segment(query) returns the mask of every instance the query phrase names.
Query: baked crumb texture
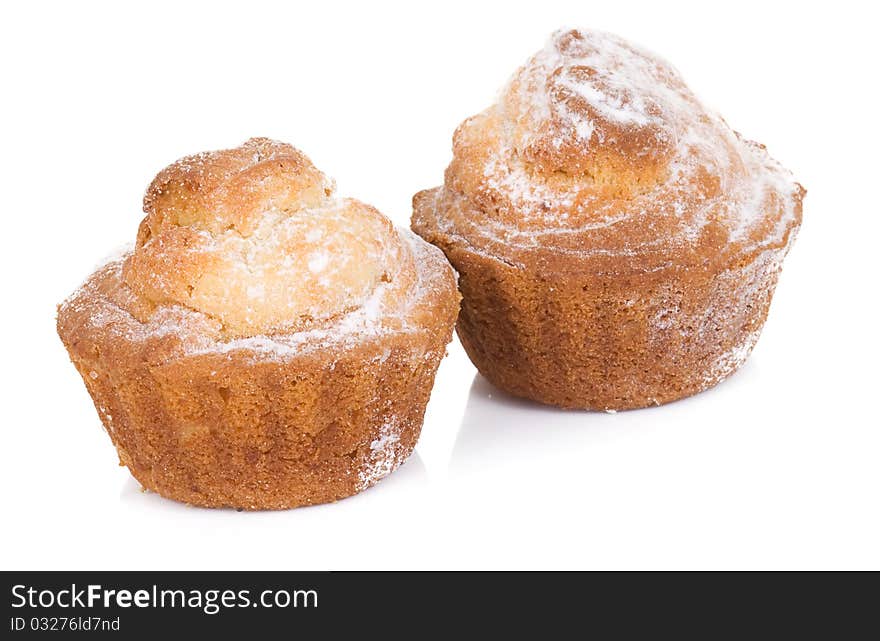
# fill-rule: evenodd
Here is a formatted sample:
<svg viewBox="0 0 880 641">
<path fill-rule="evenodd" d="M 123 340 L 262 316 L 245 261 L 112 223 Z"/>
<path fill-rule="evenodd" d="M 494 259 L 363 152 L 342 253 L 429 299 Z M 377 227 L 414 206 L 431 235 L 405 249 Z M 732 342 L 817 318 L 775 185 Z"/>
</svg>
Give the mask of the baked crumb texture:
<svg viewBox="0 0 880 641">
<path fill-rule="evenodd" d="M 759 144 L 742 139 L 718 115 L 702 106 L 670 64 L 610 34 L 572 30 L 555 32 L 546 46 L 513 75 L 494 106 L 462 123 L 453 136 L 454 156 L 441 187 L 414 196 L 413 230 L 442 249 L 459 273 L 463 302 L 458 324 L 459 337 L 473 362 L 491 382 L 510 393 L 557 406 L 603 410 L 627 409 L 666 403 L 711 387 L 732 373 L 747 358 L 761 331 L 783 261 L 800 225 L 804 190 Z"/>
<path fill-rule="evenodd" d="M 121 462 L 146 489 L 193 505 L 249 509 L 280 509 L 339 500 L 369 487 L 401 465 L 416 445 L 437 367 L 451 337 L 459 303 L 454 274 L 441 252 L 406 230 L 398 230 L 376 210 L 355 200 L 335 197 L 333 184 L 293 146 L 254 138 L 238 148 L 183 158 L 159 173 L 146 193 L 143 219 L 134 249 L 100 267 L 58 310 L 58 332 L 87 387 Z"/>
</svg>

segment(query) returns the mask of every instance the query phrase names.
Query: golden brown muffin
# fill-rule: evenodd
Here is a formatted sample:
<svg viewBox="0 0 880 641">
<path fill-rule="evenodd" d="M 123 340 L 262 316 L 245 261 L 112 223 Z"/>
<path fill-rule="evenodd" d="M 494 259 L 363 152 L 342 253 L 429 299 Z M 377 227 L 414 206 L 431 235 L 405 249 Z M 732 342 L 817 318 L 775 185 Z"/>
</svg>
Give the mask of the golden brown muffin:
<svg viewBox="0 0 880 641">
<path fill-rule="evenodd" d="M 462 307 L 457 327 L 463 346 L 481 373 L 498 387 L 514 394 L 561 407 L 615 410 L 662 404 L 710 388 L 737 369 L 750 353 L 762 328 L 783 260 L 799 228 L 804 190 L 760 145 L 740 138 L 719 116 L 701 105 L 671 65 L 613 35 L 587 31 L 560 31 L 514 75 L 494 106 L 462 123 L 454 135 L 454 156 L 441 187 L 414 196 L 413 230 L 442 249 L 460 275 Z"/>
<path fill-rule="evenodd" d="M 134 250 L 100 268 L 58 309 L 58 332 L 83 379 L 123 464 L 145 488 L 194 505 L 251 509 L 281 509 L 336 500 L 366 489 L 391 472 L 410 455 L 418 438 L 437 367 L 449 342 L 459 303 L 454 274 L 441 252 L 406 230 L 398 230 L 375 209 L 355 200 L 334 197 L 334 185 L 291 145 L 254 138 L 238 148 L 186 157 L 160 172 L 147 191 L 142 221 Z"/>
</svg>

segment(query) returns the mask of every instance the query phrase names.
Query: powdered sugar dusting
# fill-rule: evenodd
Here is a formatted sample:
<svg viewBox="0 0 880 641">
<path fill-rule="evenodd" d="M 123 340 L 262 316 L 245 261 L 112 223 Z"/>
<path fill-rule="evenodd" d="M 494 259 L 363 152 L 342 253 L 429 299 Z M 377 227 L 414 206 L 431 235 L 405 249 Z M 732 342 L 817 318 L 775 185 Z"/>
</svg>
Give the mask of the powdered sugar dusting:
<svg viewBox="0 0 880 641">
<path fill-rule="evenodd" d="M 544 118 L 561 115 L 584 143 L 604 142 L 605 134 L 601 121 L 605 120 L 615 124 L 639 127 L 654 125 L 664 128 L 677 112 L 687 108 L 688 97 L 665 81 L 665 76 L 673 70 L 654 56 L 610 34 L 597 31 L 559 31 L 532 60 L 533 70 L 539 77 L 537 83 L 526 83 L 525 87 L 533 88 L 528 98 Z M 574 102 L 586 109 L 573 109 L 568 98 L 575 98 Z M 546 91 L 534 91 L 534 87 L 546 87 Z M 589 36 L 582 39 L 574 34 Z"/>
<path fill-rule="evenodd" d="M 378 437 L 372 441 L 364 461 L 364 465 L 359 473 L 358 492 L 371 486 L 392 472 L 405 460 L 407 453 L 401 442 L 400 438 L 403 426 L 400 419 L 395 416 L 390 416 L 381 426 Z"/>
<path fill-rule="evenodd" d="M 449 236 L 464 239 L 477 251 L 516 264 L 533 251 L 551 251 L 576 257 L 617 256 L 641 259 L 647 268 L 696 246 L 704 235 L 722 230 L 742 252 L 782 246 L 799 222 L 802 187 L 761 146 L 741 138 L 715 113 L 705 108 L 686 86 L 677 71 L 662 59 L 613 35 L 594 31 L 561 31 L 512 78 L 493 107 L 462 125 L 452 166 L 463 179 L 447 183 L 435 199 L 436 226 Z M 626 180 L 626 163 L 637 173 L 649 172 L 635 188 L 614 189 L 614 180 Z M 606 156 L 618 163 L 608 176 L 597 177 Z"/>
<path fill-rule="evenodd" d="M 308 259 L 308 269 L 314 273 L 320 273 L 326 268 L 330 260 L 330 256 L 328 252 L 324 250 L 312 252 Z"/>
<path fill-rule="evenodd" d="M 416 274 L 410 287 L 400 290 L 393 280 L 380 282 L 362 304 L 328 323 L 301 331 L 281 334 L 261 335 L 224 340 L 219 334 L 219 323 L 203 313 L 181 305 L 158 306 L 144 323 L 132 316 L 132 308 L 138 304 L 139 298 L 126 287 L 122 279 L 122 271 L 127 255 L 122 256 L 106 265 L 61 305 L 62 310 L 78 311 L 91 326 L 120 335 L 133 342 L 171 336 L 179 338 L 181 351 L 178 356 L 243 352 L 256 360 L 284 360 L 321 349 L 352 346 L 369 339 L 395 333 L 412 333 L 424 330 L 413 318 L 413 310 L 418 309 L 437 283 L 437 274 L 447 267 L 441 252 L 408 230 L 397 229 L 405 250 L 411 253 Z M 104 291 L 108 282 L 115 288 L 111 295 Z"/>
<path fill-rule="evenodd" d="M 704 377 L 704 383 L 706 389 L 716 384 L 736 371 L 748 358 L 757 342 L 760 335 L 760 328 L 746 335 L 745 339 L 728 352 L 720 356 L 707 370 Z"/>
</svg>

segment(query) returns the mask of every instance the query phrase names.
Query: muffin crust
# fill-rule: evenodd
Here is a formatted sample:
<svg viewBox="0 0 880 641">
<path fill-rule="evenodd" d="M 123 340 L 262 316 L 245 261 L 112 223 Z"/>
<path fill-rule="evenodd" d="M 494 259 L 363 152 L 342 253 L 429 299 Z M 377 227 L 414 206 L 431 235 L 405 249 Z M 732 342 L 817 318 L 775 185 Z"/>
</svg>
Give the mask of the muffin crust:
<svg viewBox="0 0 880 641">
<path fill-rule="evenodd" d="M 441 187 L 415 195 L 412 229 L 444 251 L 459 273 L 463 302 L 457 332 L 478 370 L 497 386 L 517 395 L 568 408 L 629 409 L 668 402 L 707 389 L 733 372 L 748 356 L 762 328 L 783 260 L 799 228 L 804 191 L 762 146 L 739 137 L 717 114 L 703 107 L 668 63 L 612 35 L 587 31 L 561 31 L 514 75 L 495 105 L 462 123 L 453 137 L 453 158 Z"/>
<path fill-rule="evenodd" d="M 368 488 L 404 462 L 416 444 L 436 370 L 451 336 L 459 301 L 453 271 L 441 253 L 408 231 L 396 229 L 375 210 L 359 202 L 332 196 L 332 186 L 298 150 L 259 138 L 239 148 L 182 159 L 158 175 L 145 198 L 145 217 L 134 250 L 100 268 L 58 310 L 58 331 L 91 396 L 121 461 L 145 488 L 194 505 L 248 509 L 280 509 L 337 500 Z"/>
</svg>

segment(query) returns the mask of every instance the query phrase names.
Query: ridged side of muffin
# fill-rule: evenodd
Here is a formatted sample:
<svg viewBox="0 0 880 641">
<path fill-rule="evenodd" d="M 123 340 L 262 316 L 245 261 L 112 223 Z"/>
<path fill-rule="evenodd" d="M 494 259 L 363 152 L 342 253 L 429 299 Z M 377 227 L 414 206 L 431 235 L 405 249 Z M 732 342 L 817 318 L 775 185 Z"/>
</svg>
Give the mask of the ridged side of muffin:
<svg viewBox="0 0 880 641">
<path fill-rule="evenodd" d="M 549 266 L 539 270 L 522 269 L 475 250 L 465 242 L 420 228 L 425 238 L 441 247 L 460 273 L 459 286 L 463 299 L 457 326 L 458 336 L 472 362 L 490 382 L 511 394 L 564 408 L 604 410 L 631 409 L 662 404 L 709 389 L 735 371 L 748 357 L 760 334 L 780 272 L 784 249 L 765 252 L 751 262 L 720 271 L 676 267 L 624 276 L 558 272 Z"/>
</svg>

